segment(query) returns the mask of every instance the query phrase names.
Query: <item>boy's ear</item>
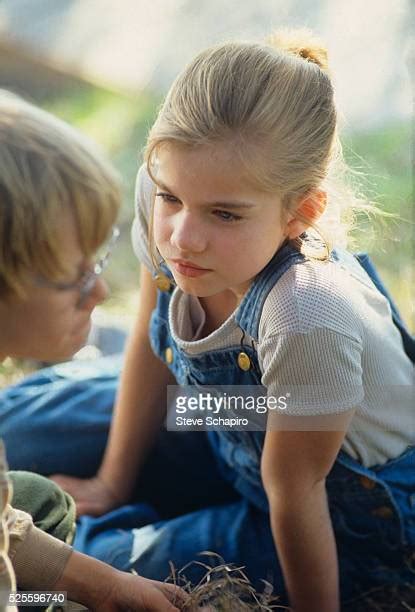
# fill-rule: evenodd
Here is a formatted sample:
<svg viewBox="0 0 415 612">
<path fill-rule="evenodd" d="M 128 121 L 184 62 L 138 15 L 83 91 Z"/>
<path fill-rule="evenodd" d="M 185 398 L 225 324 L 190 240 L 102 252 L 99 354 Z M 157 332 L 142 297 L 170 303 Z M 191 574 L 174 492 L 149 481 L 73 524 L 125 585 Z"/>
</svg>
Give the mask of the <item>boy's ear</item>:
<svg viewBox="0 0 415 612">
<path fill-rule="evenodd" d="M 290 240 L 298 238 L 309 226 L 318 220 L 325 210 L 327 203 L 327 194 L 323 191 L 319 190 L 308 194 L 302 198 L 287 224 L 286 229 L 286 235 Z"/>
</svg>

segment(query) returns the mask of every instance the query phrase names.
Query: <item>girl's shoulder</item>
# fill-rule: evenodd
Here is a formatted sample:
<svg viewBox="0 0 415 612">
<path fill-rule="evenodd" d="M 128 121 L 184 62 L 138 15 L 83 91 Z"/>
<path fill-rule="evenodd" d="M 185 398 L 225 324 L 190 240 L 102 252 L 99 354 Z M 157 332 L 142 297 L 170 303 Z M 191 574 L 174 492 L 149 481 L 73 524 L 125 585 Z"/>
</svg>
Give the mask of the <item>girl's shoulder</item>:
<svg viewBox="0 0 415 612">
<path fill-rule="evenodd" d="M 280 396 L 282 388 L 290 393 L 291 413 L 312 415 L 336 413 L 358 406 L 362 399 L 362 375 L 361 358 L 365 343 L 365 336 L 357 301 L 350 300 L 348 294 L 358 292 L 352 277 L 335 262 L 321 262 L 308 260 L 291 266 L 280 278 L 268 293 L 261 313 L 258 341 L 258 355 L 263 384 L 271 395 Z"/>
<path fill-rule="evenodd" d="M 303 334 L 319 329 L 325 329 L 361 341 L 362 335 L 362 323 L 367 315 L 367 302 L 364 298 L 364 292 L 376 290 L 370 283 L 361 283 L 364 279 L 335 261 L 324 262 L 315 260 L 309 260 L 291 266 L 271 289 L 265 300 L 260 319 L 259 337 L 263 338 L 284 333 Z"/>
</svg>

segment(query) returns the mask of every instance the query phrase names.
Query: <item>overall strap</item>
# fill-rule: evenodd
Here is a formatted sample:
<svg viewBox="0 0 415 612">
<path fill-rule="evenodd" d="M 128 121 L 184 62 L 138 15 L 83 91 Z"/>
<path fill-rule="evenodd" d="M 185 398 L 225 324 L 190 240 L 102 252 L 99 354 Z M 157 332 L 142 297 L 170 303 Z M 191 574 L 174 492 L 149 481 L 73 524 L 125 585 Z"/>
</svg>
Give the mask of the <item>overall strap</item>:
<svg viewBox="0 0 415 612">
<path fill-rule="evenodd" d="M 236 316 L 236 321 L 239 326 L 256 341 L 258 342 L 260 317 L 264 303 L 271 289 L 285 272 L 293 265 L 305 261 L 305 256 L 298 251 L 292 244 L 288 243 L 281 247 L 264 269 L 260 272 L 244 297 L 238 309 Z"/>
</svg>

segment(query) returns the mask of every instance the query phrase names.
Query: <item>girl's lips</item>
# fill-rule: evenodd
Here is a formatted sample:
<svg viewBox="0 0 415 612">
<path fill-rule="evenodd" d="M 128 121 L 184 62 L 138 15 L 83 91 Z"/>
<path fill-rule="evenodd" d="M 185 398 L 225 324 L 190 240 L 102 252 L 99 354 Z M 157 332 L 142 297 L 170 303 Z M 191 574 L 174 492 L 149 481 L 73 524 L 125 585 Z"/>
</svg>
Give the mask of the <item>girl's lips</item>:
<svg viewBox="0 0 415 612">
<path fill-rule="evenodd" d="M 193 277 L 197 277 L 206 274 L 212 270 L 199 267 L 189 262 L 181 260 L 176 260 L 172 259 L 171 261 L 176 271 L 180 274 L 184 276 Z"/>
</svg>

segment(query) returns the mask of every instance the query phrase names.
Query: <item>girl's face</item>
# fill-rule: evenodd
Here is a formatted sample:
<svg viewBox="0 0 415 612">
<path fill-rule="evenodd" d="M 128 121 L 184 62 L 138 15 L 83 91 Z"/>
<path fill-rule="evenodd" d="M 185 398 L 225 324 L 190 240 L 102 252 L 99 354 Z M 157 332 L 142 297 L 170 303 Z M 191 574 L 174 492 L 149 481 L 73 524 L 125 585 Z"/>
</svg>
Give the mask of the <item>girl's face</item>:
<svg viewBox="0 0 415 612">
<path fill-rule="evenodd" d="M 167 144 L 158 152 L 155 176 L 157 187 L 154 211 L 154 239 L 159 251 L 173 273 L 176 283 L 184 292 L 201 297 L 208 297 L 229 289 L 240 299 L 246 292 L 255 276 L 264 268 L 284 241 L 286 236 L 286 223 L 278 196 L 261 191 L 249 182 L 247 174 L 230 145 L 203 146 L 193 149 Z"/>
</svg>

